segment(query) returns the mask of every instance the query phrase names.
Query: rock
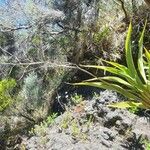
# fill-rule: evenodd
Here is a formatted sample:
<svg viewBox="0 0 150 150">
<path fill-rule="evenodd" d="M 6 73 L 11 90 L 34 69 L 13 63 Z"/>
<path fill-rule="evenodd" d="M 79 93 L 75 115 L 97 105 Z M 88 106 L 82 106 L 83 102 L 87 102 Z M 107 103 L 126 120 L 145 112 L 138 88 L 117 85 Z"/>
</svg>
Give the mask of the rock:
<svg viewBox="0 0 150 150">
<path fill-rule="evenodd" d="M 147 119 L 146 121 L 146 118 L 142 117 L 141 117 L 139 119 L 138 117 L 136 121 L 134 125 L 133 123 L 132 129 L 133 128 L 132 132 L 133 132 L 140 136 L 141 135 L 143 135 L 144 138 L 145 136 L 145 138 L 150 140 L 150 124 Z"/>
<path fill-rule="evenodd" d="M 42 137 L 35 136 L 27 140 L 25 145 L 28 150 L 36 149 L 37 150 L 72 150 L 101 150 L 99 149 L 106 150 L 125 150 L 131 147 L 133 149 L 137 148 L 129 139 L 127 133 L 129 131 L 137 134 L 138 135 L 142 134 L 145 137 L 149 138 L 150 134 L 150 129 L 148 124 L 144 118 L 139 117 L 136 115 L 125 110 L 118 109 L 114 109 L 107 107 L 107 104 L 111 102 L 115 102 L 119 101 L 116 93 L 111 91 L 106 90 L 106 91 L 101 92 L 101 96 L 86 101 L 84 107 L 84 111 L 74 115 L 73 109 L 69 112 L 70 113 L 66 112 L 55 119 L 55 123 L 50 127 L 46 129 L 46 136 Z M 67 128 L 61 128 L 62 121 L 66 119 L 67 116 L 66 124 L 67 122 Z M 73 136 L 72 129 L 76 131 L 76 135 Z M 73 122 L 74 120 L 77 126 L 74 126 Z M 141 147 L 140 143 L 137 147 Z M 126 148 L 127 144 L 130 147 Z M 90 121 L 90 116 L 92 118 Z"/>
</svg>

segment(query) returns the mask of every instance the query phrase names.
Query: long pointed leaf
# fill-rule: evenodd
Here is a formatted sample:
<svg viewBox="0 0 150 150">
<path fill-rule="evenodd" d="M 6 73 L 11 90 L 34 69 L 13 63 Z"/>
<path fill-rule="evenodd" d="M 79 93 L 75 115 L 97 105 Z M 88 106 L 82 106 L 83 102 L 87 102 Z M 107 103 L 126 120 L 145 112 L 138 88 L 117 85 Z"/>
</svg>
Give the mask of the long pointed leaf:
<svg viewBox="0 0 150 150">
<path fill-rule="evenodd" d="M 128 31 L 125 44 L 126 59 L 126 60 L 128 68 L 130 72 L 130 75 L 134 78 L 136 74 L 136 70 L 134 64 L 132 54 L 131 39 L 132 28 L 132 24 L 130 23 L 128 30 Z"/>
<path fill-rule="evenodd" d="M 73 85 L 80 85 L 93 86 L 94 87 L 106 89 L 113 90 L 129 98 L 130 99 L 134 99 L 132 100 L 139 99 L 138 97 L 133 94 L 129 92 L 125 89 L 124 89 L 118 85 L 112 84 L 110 86 L 110 83 L 102 82 L 82 82 L 78 83 L 74 83 Z"/>
<path fill-rule="evenodd" d="M 146 69 L 147 73 L 148 78 L 147 76 L 148 79 L 146 84 L 147 86 L 148 91 L 150 92 L 150 55 L 149 51 L 145 48 L 144 47 L 145 52 L 145 56 L 147 60 L 147 65 L 146 63 L 147 67 L 146 65 L 147 69 L 146 67 L 147 71 Z"/>
<path fill-rule="evenodd" d="M 140 108 L 145 108 L 142 103 L 138 103 L 130 101 L 126 101 L 128 102 L 120 102 L 108 105 L 109 107 L 120 108 L 124 109 L 127 108 L 139 107 Z"/>
<path fill-rule="evenodd" d="M 143 62 L 144 64 L 143 59 L 143 40 L 146 26 L 147 20 L 146 22 L 141 35 L 140 38 L 138 46 L 139 46 L 138 59 L 138 68 L 141 75 L 144 80 L 145 83 L 147 83 L 147 80 L 144 68 L 144 66 Z"/>
<path fill-rule="evenodd" d="M 103 61 L 121 70 L 125 72 L 128 72 L 128 68 L 126 66 L 119 64 L 115 62 L 108 61 L 104 60 L 101 61 Z"/>
<path fill-rule="evenodd" d="M 125 78 L 127 77 L 130 78 L 130 76 L 125 72 L 119 69 L 113 67 L 103 66 L 89 65 L 82 65 L 82 67 L 93 68 L 102 70 L 107 71 L 114 74 L 121 76 Z"/>
<path fill-rule="evenodd" d="M 124 80 L 118 77 L 114 76 L 107 76 L 103 77 L 99 77 L 86 80 L 82 81 L 83 82 L 84 82 L 99 81 L 97 80 L 102 81 L 104 80 L 112 82 L 116 82 L 124 86 L 128 86 L 126 87 L 136 90 L 133 86 Z"/>
<path fill-rule="evenodd" d="M 93 68 L 102 70 L 107 71 L 111 73 L 115 74 L 121 77 L 126 79 L 130 84 L 138 89 L 142 89 L 141 90 L 144 88 L 144 84 L 143 86 L 141 82 L 141 84 L 137 82 L 135 78 L 131 78 L 131 76 L 127 73 L 129 72 L 125 72 L 119 69 L 111 67 L 103 66 L 89 65 L 81 65 L 82 67 Z"/>
<path fill-rule="evenodd" d="M 132 55 L 132 51 L 131 40 L 132 26 L 132 24 L 130 23 L 126 39 L 125 46 L 126 60 L 128 69 L 129 69 L 130 76 L 133 78 L 135 78 L 137 85 L 140 89 L 140 87 L 143 88 L 144 88 L 143 84 L 141 80 L 138 75 L 136 70 L 135 67 Z"/>
<path fill-rule="evenodd" d="M 101 77 L 100 79 L 109 81 L 114 82 L 116 82 L 124 86 L 128 86 L 126 87 L 133 89 L 135 88 L 130 84 L 124 80 L 118 77 L 114 76 L 107 76 L 105 77 Z"/>
<path fill-rule="evenodd" d="M 145 50 L 145 55 L 147 60 L 148 66 L 148 79 L 150 82 L 150 54 L 146 48 L 144 48 Z"/>
</svg>

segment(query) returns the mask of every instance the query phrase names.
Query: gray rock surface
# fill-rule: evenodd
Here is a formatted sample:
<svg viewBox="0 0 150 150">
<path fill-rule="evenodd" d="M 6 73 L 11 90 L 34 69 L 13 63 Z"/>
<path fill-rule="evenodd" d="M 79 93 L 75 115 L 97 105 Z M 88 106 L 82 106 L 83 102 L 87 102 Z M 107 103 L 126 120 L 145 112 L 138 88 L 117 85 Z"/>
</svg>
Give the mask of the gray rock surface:
<svg viewBox="0 0 150 150">
<path fill-rule="evenodd" d="M 55 123 L 46 129 L 46 133 L 45 136 L 34 136 L 28 139 L 23 139 L 22 144 L 24 144 L 28 150 L 126 150 L 124 149 L 143 150 L 142 144 L 138 141 L 138 137 L 142 134 L 146 138 L 150 140 L 150 126 L 147 121 L 147 120 L 132 113 L 126 110 L 107 108 L 107 104 L 111 102 L 115 102 L 120 101 L 116 93 L 107 90 L 100 93 L 100 97 L 94 97 L 93 99 L 85 101 L 82 106 L 78 106 L 79 108 L 83 107 L 83 111 L 75 112 L 77 108 L 72 108 L 69 113 L 66 112 L 60 116 L 55 119 Z M 65 128 L 61 127 L 66 124 L 68 126 Z M 137 137 L 137 142 L 134 137 L 135 136 Z M 90 119 L 91 116 L 91 121 Z"/>
</svg>

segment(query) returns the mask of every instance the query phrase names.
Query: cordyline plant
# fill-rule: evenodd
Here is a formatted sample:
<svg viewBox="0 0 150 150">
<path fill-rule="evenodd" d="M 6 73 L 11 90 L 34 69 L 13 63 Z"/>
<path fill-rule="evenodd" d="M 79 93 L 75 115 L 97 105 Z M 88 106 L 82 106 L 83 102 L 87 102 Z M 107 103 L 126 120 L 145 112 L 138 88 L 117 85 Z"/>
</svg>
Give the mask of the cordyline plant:
<svg viewBox="0 0 150 150">
<path fill-rule="evenodd" d="M 73 84 L 76 85 L 83 85 L 92 86 L 100 88 L 113 90 L 123 95 L 129 99 L 128 101 L 121 102 L 113 104 L 111 104 L 108 106 L 120 108 L 137 107 L 148 109 L 150 109 L 150 52 L 144 48 L 143 48 L 143 39 L 146 26 L 146 22 L 140 37 L 138 45 L 139 48 L 138 53 L 138 58 L 136 63 L 135 65 L 133 60 L 132 53 L 131 37 L 132 29 L 132 24 L 130 23 L 125 43 L 125 47 L 126 61 L 127 66 L 122 65 L 115 62 L 114 62 L 103 60 L 106 63 L 110 65 L 111 66 L 106 66 L 86 65 L 80 65 L 83 67 L 93 68 L 103 70 L 111 73 L 112 75 L 111 76 L 97 77 L 78 83 Z"/>
</svg>

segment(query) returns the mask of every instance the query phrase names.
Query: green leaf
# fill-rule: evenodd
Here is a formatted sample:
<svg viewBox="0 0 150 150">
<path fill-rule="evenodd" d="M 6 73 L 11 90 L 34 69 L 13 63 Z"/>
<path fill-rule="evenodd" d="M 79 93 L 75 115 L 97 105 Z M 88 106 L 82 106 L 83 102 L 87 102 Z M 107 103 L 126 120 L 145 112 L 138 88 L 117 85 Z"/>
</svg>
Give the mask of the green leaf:
<svg viewBox="0 0 150 150">
<path fill-rule="evenodd" d="M 148 83 L 147 83 L 149 86 L 150 78 L 150 55 L 149 51 L 145 48 L 144 47 L 145 51 L 145 55 L 148 63 Z"/>
<path fill-rule="evenodd" d="M 138 97 L 131 93 L 130 92 L 129 90 L 125 89 L 120 86 L 116 84 L 111 84 L 104 81 L 100 81 L 102 82 L 85 82 L 75 83 L 72 85 L 82 85 L 91 86 L 99 88 L 113 90 L 131 99 L 140 99 Z"/>
<path fill-rule="evenodd" d="M 128 72 L 128 68 L 126 66 L 119 64 L 115 62 L 108 61 L 104 60 L 101 61 L 103 61 L 121 70 L 125 72 Z"/>
<path fill-rule="evenodd" d="M 136 82 L 136 79 L 131 77 L 129 72 L 127 71 L 123 71 L 119 69 L 112 67 L 103 66 L 89 65 L 81 65 L 82 67 L 93 68 L 102 70 L 107 71 L 111 73 L 115 74 L 121 77 L 121 78 L 125 78 L 129 83 L 137 89 L 138 89 L 142 90 L 144 87 L 142 83 L 139 81 L 138 83 L 138 79 Z"/>
<path fill-rule="evenodd" d="M 147 81 L 146 76 L 144 68 L 144 64 L 142 63 L 144 63 L 143 58 L 143 40 L 146 26 L 147 20 L 144 27 L 144 28 L 140 37 L 139 44 L 138 43 L 139 48 L 138 57 L 138 68 L 141 75 L 144 80 L 145 84 Z"/>
<path fill-rule="evenodd" d="M 117 82 L 123 85 L 124 86 L 126 86 L 130 88 L 135 88 L 133 86 L 126 81 L 118 77 L 114 76 L 105 76 L 107 77 L 102 77 L 99 79 L 106 80 L 113 82 Z"/>
<path fill-rule="evenodd" d="M 128 31 L 126 40 L 125 44 L 125 48 L 126 60 L 128 69 L 131 77 L 134 78 L 135 78 L 137 84 L 136 85 L 137 87 L 141 89 L 144 88 L 143 84 L 141 80 L 138 75 L 136 70 L 135 67 L 132 55 L 132 51 L 131 40 L 132 26 L 132 24 L 130 23 Z"/>
<path fill-rule="evenodd" d="M 121 109 L 130 108 L 137 107 L 141 108 L 145 108 L 142 103 L 139 103 L 131 101 L 128 101 L 124 102 L 120 102 L 112 104 L 107 105 L 110 107 L 117 108 L 123 108 Z"/>
<path fill-rule="evenodd" d="M 126 56 L 126 60 L 127 64 L 130 74 L 134 79 L 136 74 L 137 74 L 136 71 L 133 60 L 132 54 L 131 39 L 132 28 L 132 24 L 130 23 L 128 30 L 128 31 L 125 44 L 125 48 L 126 52 L 125 50 Z"/>
<path fill-rule="evenodd" d="M 107 76 L 103 77 L 98 77 L 86 80 L 82 81 L 85 82 L 98 81 L 106 81 L 104 80 L 109 81 L 112 83 L 113 82 L 117 82 L 132 89 L 133 88 L 135 88 L 133 86 L 126 81 L 118 77 L 114 76 Z"/>
<path fill-rule="evenodd" d="M 145 48 L 144 47 L 145 53 L 145 55 L 148 61 L 150 61 L 150 52 Z"/>
<path fill-rule="evenodd" d="M 81 65 L 82 67 L 93 68 L 102 70 L 107 71 L 114 74 L 118 75 L 125 78 L 131 78 L 128 73 L 119 69 L 112 67 L 103 66 L 89 65 Z"/>
</svg>

